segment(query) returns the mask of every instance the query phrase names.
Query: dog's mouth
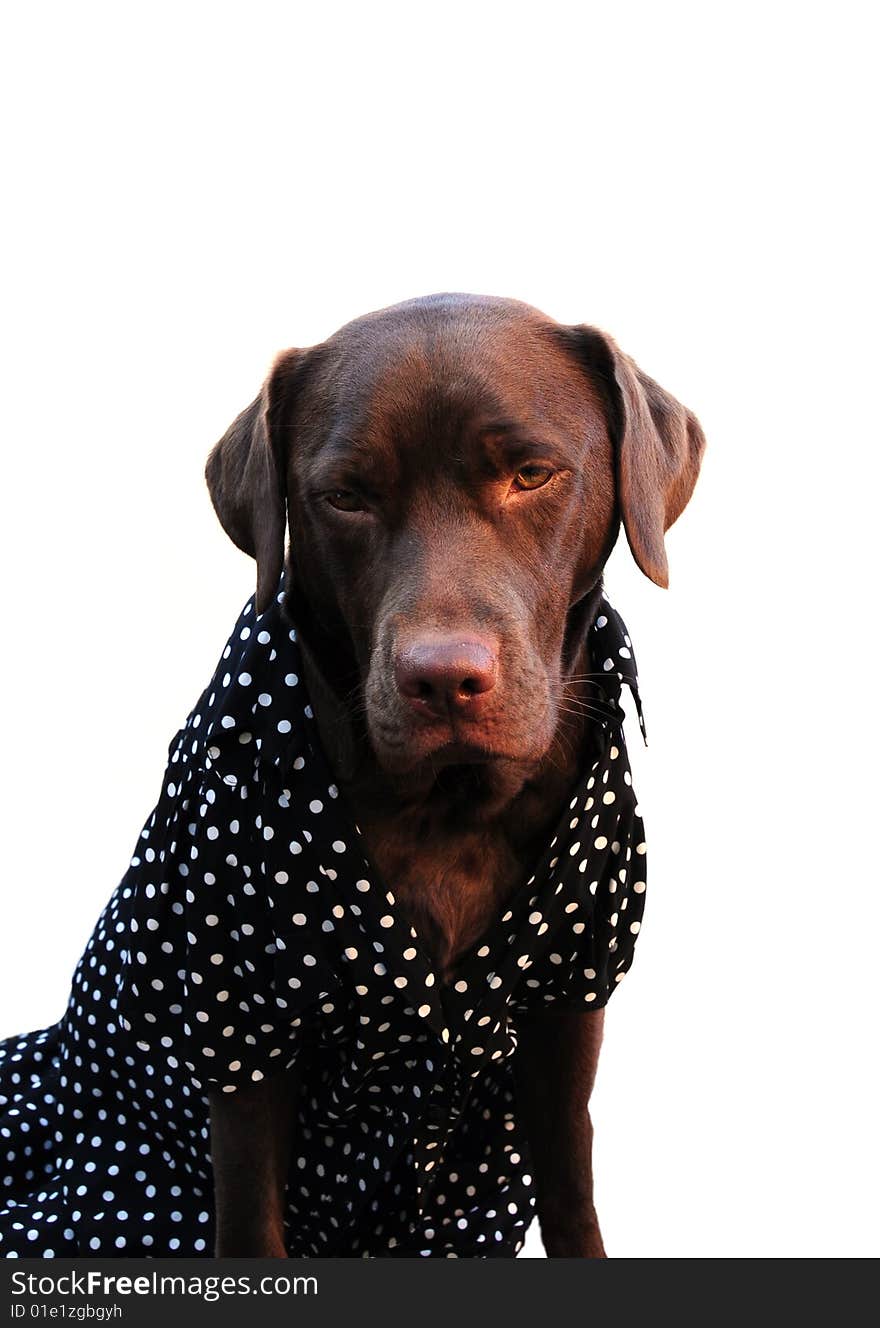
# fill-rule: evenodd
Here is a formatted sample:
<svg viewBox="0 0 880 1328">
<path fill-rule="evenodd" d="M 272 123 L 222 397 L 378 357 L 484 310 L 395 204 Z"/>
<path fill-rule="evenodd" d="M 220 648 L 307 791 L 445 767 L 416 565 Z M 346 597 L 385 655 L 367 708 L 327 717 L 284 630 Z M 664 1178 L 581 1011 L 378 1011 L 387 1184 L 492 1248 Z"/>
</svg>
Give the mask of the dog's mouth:
<svg viewBox="0 0 880 1328">
<path fill-rule="evenodd" d="M 368 729 L 379 763 L 391 775 L 420 777 L 454 768 L 458 770 L 532 765 L 543 756 L 552 732 L 549 716 L 541 711 L 527 729 L 500 711 L 492 717 L 492 723 L 478 723 L 464 719 L 408 724 L 389 722 L 383 714 L 368 711 Z"/>
<path fill-rule="evenodd" d="M 448 748 L 436 753 L 427 764 L 430 770 L 429 783 L 434 796 L 441 798 L 449 808 L 478 819 L 481 813 L 488 814 L 496 805 L 503 805 L 520 787 L 529 769 L 513 758 L 497 756 L 479 749 L 463 750 L 460 745 L 450 744 Z"/>
<path fill-rule="evenodd" d="M 392 731 L 389 742 L 382 742 L 383 733 L 379 727 L 380 742 L 373 746 L 380 765 L 403 797 L 412 799 L 437 798 L 455 814 L 470 820 L 482 820 L 507 803 L 522 787 L 542 755 L 536 744 L 516 746 L 507 741 L 502 748 L 493 741 L 494 735 L 472 732 L 461 735 L 453 730 L 409 733 L 405 737 Z"/>
<path fill-rule="evenodd" d="M 395 734 L 390 739 L 380 730 L 382 740 L 377 749 L 380 762 L 389 772 L 401 775 L 463 771 L 534 760 L 534 754 L 499 749 L 488 739 L 476 735 L 460 738 L 450 730 L 447 735 L 423 733 L 401 739 Z"/>
<path fill-rule="evenodd" d="M 437 769 L 452 772 L 458 769 L 465 769 L 478 765 L 484 765 L 498 757 L 489 748 L 476 742 L 461 741 L 453 739 L 434 750 L 428 758 Z"/>
</svg>

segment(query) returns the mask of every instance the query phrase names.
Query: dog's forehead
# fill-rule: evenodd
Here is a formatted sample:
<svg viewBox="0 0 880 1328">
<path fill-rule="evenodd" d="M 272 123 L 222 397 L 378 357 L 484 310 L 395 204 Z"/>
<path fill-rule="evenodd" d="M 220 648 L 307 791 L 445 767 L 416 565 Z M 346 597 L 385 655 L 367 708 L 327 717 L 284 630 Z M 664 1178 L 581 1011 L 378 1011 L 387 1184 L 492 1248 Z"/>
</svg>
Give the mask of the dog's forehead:
<svg viewBox="0 0 880 1328">
<path fill-rule="evenodd" d="M 352 321 L 322 344 L 315 391 L 325 426 L 324 437 L 380 448 L 413 432 L 419 435 L 471 425 L 491 444 L 495 422 L 518 426 L 525 432 L 549 426 L 565 430 L 582 426 L 585 415 L 601 416 L 601 400 L 553 330 L 560 326 L 530 306 L 511 301 L 457 302 L 451 300 L 440 303 L 414 301 Z"/>
</svg>

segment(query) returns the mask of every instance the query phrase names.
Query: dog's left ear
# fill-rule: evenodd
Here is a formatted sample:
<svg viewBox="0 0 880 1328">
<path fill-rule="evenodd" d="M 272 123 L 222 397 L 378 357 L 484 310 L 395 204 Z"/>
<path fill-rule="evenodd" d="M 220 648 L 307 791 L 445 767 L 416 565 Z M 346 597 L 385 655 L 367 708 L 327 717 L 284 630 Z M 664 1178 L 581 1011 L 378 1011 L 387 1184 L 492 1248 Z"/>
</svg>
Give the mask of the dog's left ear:
<svg viewBox="0 0 880 1328">
<path fill-rule="evenodd" d="M 261 613 L 268 607 L 277 588 L 284 562 L 286 511 L 286 491 L 285 480 L 289 441 L 281 424 L 282 407 L 287 404 L 305 352 L 296 348 L 278 354 L 257 398 L 244 409 L 210 453 L 204 473 L 212 502 L 223 528 L 237 546 L 257 561 L 256 612 Z"/>
<path fill-rule="evenodd" d="M 586 325 L 564 328 L 564 337 L 597 381 L 606 399 L 616 459 L 616 484 L 623 523 L 634 559 L 644 574 L 661 587 L 668 587 L 668 567 L 663 535 L 687 506 L 697 479 L 706 442 L 697 418 L 637 366 L 606 333 Z"/>
</svg>

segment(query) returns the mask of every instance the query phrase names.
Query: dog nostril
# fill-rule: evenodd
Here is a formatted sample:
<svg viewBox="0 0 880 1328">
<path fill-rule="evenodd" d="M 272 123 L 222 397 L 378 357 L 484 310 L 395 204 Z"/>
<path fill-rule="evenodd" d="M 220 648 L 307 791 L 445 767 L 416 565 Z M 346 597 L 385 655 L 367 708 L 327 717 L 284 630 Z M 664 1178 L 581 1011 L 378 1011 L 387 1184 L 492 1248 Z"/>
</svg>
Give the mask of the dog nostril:
<svg viewBox="0 0 880 1328">
<path fill-rule="evenodd" d="M 495 688 L 498 661 L 497 642 L 477 638 L 429 634 L 410 643 L 397 654 L 394 663 L 394 675 L 400 694 L 416 706 L 441 713 L 451 706 L 471 709 L 477 698 Z"/>
</svg>

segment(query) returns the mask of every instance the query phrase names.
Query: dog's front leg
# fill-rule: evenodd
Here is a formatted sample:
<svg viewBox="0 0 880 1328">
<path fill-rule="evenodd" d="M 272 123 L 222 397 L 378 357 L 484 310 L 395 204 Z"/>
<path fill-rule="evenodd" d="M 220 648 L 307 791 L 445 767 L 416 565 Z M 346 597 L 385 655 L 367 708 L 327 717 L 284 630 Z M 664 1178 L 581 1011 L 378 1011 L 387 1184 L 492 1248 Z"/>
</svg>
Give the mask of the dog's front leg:
<svg viewBox="0 0 880 1328">
<path fill-rule="evenodd" d="M 290 1161 L 298 1084 L 294 1071 L 286 1071 L 228 1094 L 209 1091 L 211 1151 L 213 1165 L 216 1219 L 215 1257 L 287 1257 L 283 1227 L 284 1193 Z"/>
<path fill-rule="evenodd" d="M 546 1013 L 518 1021 L 519 1043 L 514 1059 L 518 1104 L 528 1136 L 534 1174 L 538 1215 L 546 1253 L 550 1257 L 605 1258 L 605 1252 L 593 1201 L 592 1151 L 592 1127 L 588 1105 L 594 1082 L 602 1036 L 604 1010 L 588 1013 Z"/>
</svg>

